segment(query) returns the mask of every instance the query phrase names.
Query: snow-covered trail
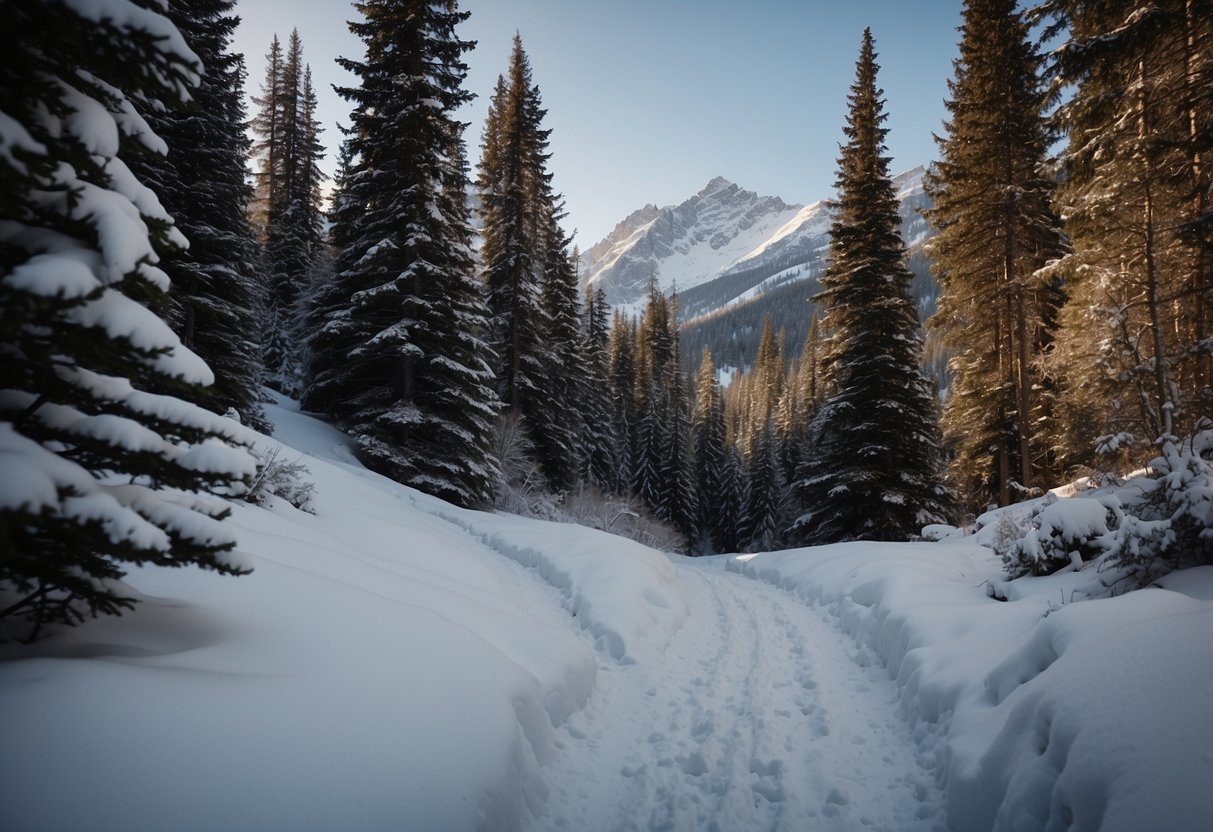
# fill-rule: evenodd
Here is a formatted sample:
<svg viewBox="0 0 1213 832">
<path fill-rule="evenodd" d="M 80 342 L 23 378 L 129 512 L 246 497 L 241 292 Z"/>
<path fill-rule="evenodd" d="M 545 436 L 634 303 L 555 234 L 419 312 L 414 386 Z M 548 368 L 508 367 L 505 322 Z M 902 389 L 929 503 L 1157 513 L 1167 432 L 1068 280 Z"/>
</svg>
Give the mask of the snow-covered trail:
<svg viewBox="0 0 1213 832">
<path fill-rule="evenodd" d="M 546 772 L 550 793 L 536 829 L 573 830 L 906 830 L 943 828 L 943 802 L 930 773 L 919 765 L 910 731 L 896 713 L 896 688 L 862 649 L 857 650 L 827 611 L 808 607 L 780 589 L 723 570 L 723 559 L 679 559 L 677 566 L 692 611 L 671 641 L 663 663 L 619 664 L 601 656 L 597 689 L 585 710 L 572 716 L 562 731 L 560 755 Z"/>
</svg>

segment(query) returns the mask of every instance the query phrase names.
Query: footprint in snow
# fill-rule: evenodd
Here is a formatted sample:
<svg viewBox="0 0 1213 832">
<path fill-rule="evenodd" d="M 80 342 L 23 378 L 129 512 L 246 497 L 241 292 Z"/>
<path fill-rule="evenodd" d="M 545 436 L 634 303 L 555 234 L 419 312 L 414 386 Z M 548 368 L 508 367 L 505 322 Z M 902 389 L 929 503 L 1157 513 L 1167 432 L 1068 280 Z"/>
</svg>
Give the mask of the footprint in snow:
<svg viewBox="0 0 1213 832">
<path fill-rule="evenodd" d="M 677 760 L 682 771 L 689 776 L 699 777 L 707 773 L 708 767 L 705 759 L 700 752 L 696 751 L 684 757 L 679 757 Z"/>
</svg>

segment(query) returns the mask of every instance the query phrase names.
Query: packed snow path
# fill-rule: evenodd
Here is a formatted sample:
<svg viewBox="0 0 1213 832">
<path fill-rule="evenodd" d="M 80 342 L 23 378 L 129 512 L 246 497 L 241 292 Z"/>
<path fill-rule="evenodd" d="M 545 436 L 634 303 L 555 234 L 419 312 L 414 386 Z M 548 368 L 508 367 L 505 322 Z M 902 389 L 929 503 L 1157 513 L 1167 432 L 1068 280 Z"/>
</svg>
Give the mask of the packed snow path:
<svg viewBox="0 0 1213 832">
<path fill-rule="evenodd" d="M 550 795 L 534 828 L 560 830 L 906 830 L 943 828 L 943 801 L 929 772 L 919 765 L 910 731 L 896 713 L 896 687 L 862 648 L 857 650 L 828 611 L 808 607 L 780 589 L 723 570 L 724 559 L 678 560 L 692 614 L 669 643 L 664 664 L 620 664 L 602 656 L 597 691 L 584 711 L 571 717 L 562 732 L 560 757 L 547 768 Z"/>
</svg>

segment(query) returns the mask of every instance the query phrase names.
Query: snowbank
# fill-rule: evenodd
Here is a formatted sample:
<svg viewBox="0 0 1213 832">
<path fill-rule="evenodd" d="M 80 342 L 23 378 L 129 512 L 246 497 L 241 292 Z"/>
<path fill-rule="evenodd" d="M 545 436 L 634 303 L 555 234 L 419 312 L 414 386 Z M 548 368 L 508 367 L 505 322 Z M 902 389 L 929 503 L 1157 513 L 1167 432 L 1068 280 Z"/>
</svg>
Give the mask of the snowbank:
<svg viewBox="0 0 1213 832">
<path fill-rule="evenodd" d="M 671 561 L 648 547 L 608 533 L 575 525 L 463 510 L 419 494 L 420 499 L 429 502 L 433 512 L 459 525 L 491 548 L 535 571 L 562 593 L 565 605 L 595 639 L 599 649 L 621 664 L 630 664 L 642 660 L 660 660 L 670 637 L 687 618 L 687 602 Z"/>
<path fill-rule="evenodd" d="M 255 573 L 235 580 L 196 570 L 136 569 L 127 580 L 144 598 L 134 613 L 59 633 L 31 648 L 0 644 L 0 711 L 8 716 L 0 749 L 0 828 L 8 830 L 325 830 L 517 828 L 538 810 L 546 791 L 540 766 L 555 754 L 555 732 L 591 695 L 599 663 L 592 640 L 579 635 L 569 609 L 617 660 L 635 655 L 641 634 L 677 625 L 680 601 L 665 557 L 620 540 L 614 569 L 586 563 L 597 533 L 525 521 L 460 512 L 363 469 L 351 460 L 345 436 L 280 404 L 270 413 L 290 459 L 305 463 L 316 486 L 314 517 L 273 499 L 268 509 L 235 502 L 229 523 Z M 537 570 L 558 588 L 549 588 L 496 549 Z M 465 533 L 461 524 L 492 543 L 492 549 Z M 434 510 L 458 518 L 460 526 L 434 515 Z"/>
<path fill-rule="evenodd" d="M 827 606 L 857 643 L 878 653 L 901 689 L 903 712 L 914 729 L 925 763 L 937 765 L 937 778 L 947 794 L 950 825 L 956 829 L 1213 829 L 1213 664 L 1213 566 L 1169 575 L 1161 588 L 1072 604 L 1065 588 L 1075 578 L 1031 579 L 1005 603 L 986 597 L 985 582 L 1002 577 L 1000 560 L 970 538 L 968 542 L 925 544 L 855 543 L 738 557 L 729 568 L 789 589 L 806 601 Z"/>
</svg>

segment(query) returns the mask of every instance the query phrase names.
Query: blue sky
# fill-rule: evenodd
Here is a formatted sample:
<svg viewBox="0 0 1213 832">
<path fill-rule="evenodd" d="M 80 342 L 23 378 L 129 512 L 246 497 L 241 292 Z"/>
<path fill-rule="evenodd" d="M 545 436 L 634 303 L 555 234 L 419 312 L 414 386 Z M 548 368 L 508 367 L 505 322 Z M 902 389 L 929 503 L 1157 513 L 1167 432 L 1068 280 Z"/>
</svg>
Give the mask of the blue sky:
<svg viewBox="0 0 1213 832">
<path fill-rule="evenodd" d="M 463 114 L 470 159 L 478 160 L 480 133 L 489 94 L 506 65 L 515 29 L 521 34 L 549 115 L 556 186 L 567 196 L 568 225 L 583 248 L 591 246 L 631 211 L 649 202 L 665 205 L 682 201 L 719 174 L 749 189 L 803 203 L 830 196 L 849 87 L 864 25 L 872 27 L 881 68 L 879 82 L 886 94 L 894 172 L 931 161 L 937 153 L 930 134 L 940 131 L 960 16 L 960 0 L 748 0 L 464 0 L 460 7 L 472 13 L 460 35 L 479 44 L 468 57 L 467 88 L 479 97 Z M 351 80 L 333 61 L 339 55 L 361 57 L 361 42 L 350 34 L 344 22 L 356 13 L 343 0 L 240 0 L 236 11 L 243 19 L 234 48 L 246 54 L 253 94 L 264 76 L 264 55 L 275 31 L 284 40 L 297 25 L 317 85 L 330 169 L 337 141 L 336 122 L 348 123 L 349 106 L 330 89 Z"/>
</svg>

